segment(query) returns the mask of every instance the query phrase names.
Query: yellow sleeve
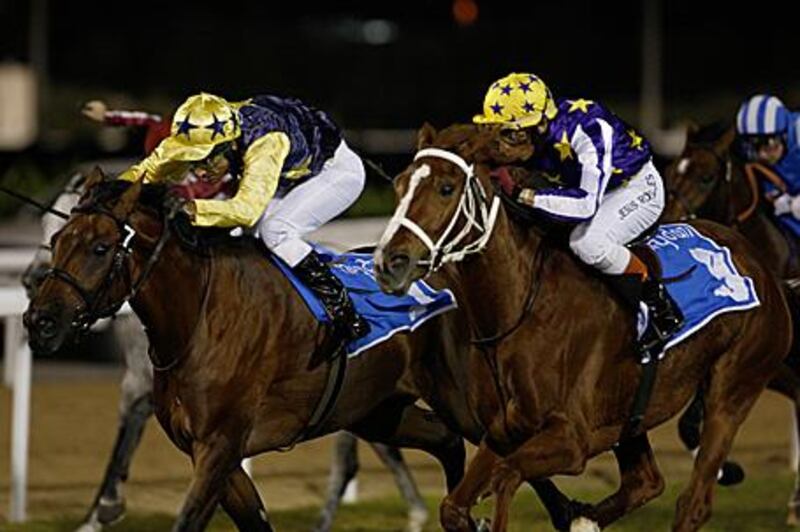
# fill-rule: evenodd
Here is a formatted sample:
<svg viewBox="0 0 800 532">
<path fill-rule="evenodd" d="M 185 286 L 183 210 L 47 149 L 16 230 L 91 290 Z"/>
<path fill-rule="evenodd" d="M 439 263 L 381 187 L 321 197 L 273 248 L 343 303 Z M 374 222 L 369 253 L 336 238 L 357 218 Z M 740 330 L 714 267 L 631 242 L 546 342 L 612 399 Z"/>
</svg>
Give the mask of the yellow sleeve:
<svg viewBox="0 0 800 532">
<path fill-rule="evenodd" d="M 185 172 L 186 163 L 174 162 L 165 157 L 163 147 L 163 140 L 153 151 L 150 155 L 118 176 L 118 179 L 129 181 L 136 181 L 144 174 L 144 183 L 159 182 L 173 173 L 177 171 L 177 166 L 183 166 Z"/>
<path fill-rule="evenodd" d="M 244 155 L 242 175 L 236 195 L 228 200 L 195 200 L 196 213 L 194 223 L 198 226 L 208 226 L 227 227 L 240 226 L 251 227 L 257 222 L 277 189 L 283 163 L 289 152 L 290 146 L 289 136 L 281 132 L 272 132 L 260 138 L 250 145 Z"/>
</svg>

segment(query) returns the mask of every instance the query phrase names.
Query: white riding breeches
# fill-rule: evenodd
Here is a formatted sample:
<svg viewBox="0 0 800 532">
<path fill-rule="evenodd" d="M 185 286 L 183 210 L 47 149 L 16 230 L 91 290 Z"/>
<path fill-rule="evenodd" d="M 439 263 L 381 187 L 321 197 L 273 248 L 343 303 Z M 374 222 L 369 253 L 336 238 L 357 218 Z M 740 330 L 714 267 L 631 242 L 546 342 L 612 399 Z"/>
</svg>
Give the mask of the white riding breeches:
<svg viewBox="0 0 800 532">
<path fill-rule="evenodd" d="M 343 212 L 357 200 L 363 190 L 365 181 L 365 171 L 361 159 L 342 141 L 336 150 L 333 157 L 327 161 L 319 174 L 288 191 L 283 197 L 273 197 L 256 225 L 257 233 L 269 249 L 286 262 L 290 267 L 294 267 L 312 251 L 311 246 L 302 239 L 304 235 L 318 228 Z"/>
<path fill-rule="evenodd" d="M 637 238 L 657 221 L 664 209 L 665 199 L 663 179 L 650 160 L 629 182 L 605 194 L 593 218 L 576 226 L 570 236 L 570 246 L 574 253 L 584 262 L 598 269 L 603 273 L 616 275 L 624 273 L 630 259 L 630 251 L 624 246 Z"/>
</svg>

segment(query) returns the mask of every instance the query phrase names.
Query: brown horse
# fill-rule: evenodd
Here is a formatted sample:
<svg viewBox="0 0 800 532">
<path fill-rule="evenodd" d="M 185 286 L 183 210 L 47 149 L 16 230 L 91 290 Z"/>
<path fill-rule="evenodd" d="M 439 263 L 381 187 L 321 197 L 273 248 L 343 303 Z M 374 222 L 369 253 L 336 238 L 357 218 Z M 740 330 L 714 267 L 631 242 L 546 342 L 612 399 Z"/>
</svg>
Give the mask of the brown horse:
<svg viewBox="0 0 800 532">
<path fill-rule="evenodd" d="M 157 419 L 175 445 L 191 456 L 194 466 L 193 480 L 173 530 L 202 530 L 219 502 L 241 531 L 271 530 L 266 513 L 252 481 L 239 465 L 243 457 L 287 447 L 310 435 L 307 428 L 328 382 L 328 364 L 315 364 L 313 355 L 324 343 L 322 330 L 288 280 L 252 241 L 221 244 L 202 253 L 186 249 L 175 237 L 163 206 L 163 188 L 116 182 L 95 183 L 97 175 L 85 196 L 53 243 L 53 269 L 42 283 L 24 318 L 34 350 L 53 352 L 73 334 L 128 299 L 147 330 L 155 372 L 154 400 Z M 398 335 L 349 362 L 335 407 L 313 436 L 345 429 L 369 440 L 426 450 L 442 463 L 449 488 L 462 478 L 465 453 L 462 441 L 430 412 L 413 405 L 418 396 L 410 373 L 438 328 L 435 318 L 411 335 Z"/>
<path fill-rule="evenodd" d="M 768 178 L 768 170 L 761 167 L 747 165 L 736 155 L 733 145 L 735 138 L 735 129 L 729 126 L 718 133 L 716 125 L 703 128 L 690 127 L 687 133 L 687 140 L 684 150 L 664 171 L 670 197 L 663 217 L 668 220 L 689 220 L 697 218 L 705 218 L 737 229 L 752 242 L 757 243 L 759 252 L 765 263 L 781 278 L 792 278 L 800 276 L 800 264 L 792 250 L 800 250 L 800 242 L 787 234 L 778 227 L 765 207 L 756 178 Z"/>
<path fill-rule="evenodd" d="M 769 178 L 768 170 L 746 165 L 736 154 L 733 148 L 735 129 L 731 126 L 710 125 L 703 128 L 690 127 L 687 132 L 687 140 L 684 150 L 664 171 L 669 194 L 664 219 L 678 221 L 703 217 L 737 229 L 752 243 L 765 264 L 780 278 L 794 278 L 800 274 L 797 252 L 800 248 L 800 240 L 779 228 L 768 211 L 769 207 L 761 198 L 759 179 Z M 767 386 L 788 398 L 794 403 L 796 430 L 800 431 L 800 380 L 793 369 L 785 364 Z M 699 428 L 700 418 L 690 413 L 701 413 L 703 409 L 699 406 L 688 410 L 681 420 L 682 436 L 693 441 L 697 438 L 693 433 Z M 800 483 L 797 483 L 789 502 L 788 524 L 795 525 L 800 521 Z M 795 474 L 800 480 L 800 468 Z"/>
<path fill-rule="evenodd" d="M 621 482 L 619 490 L 584 513 L 603 527 L 660 494 L 664 487 L 645 431 L 621 441 L 642 369 L 633 355 L 633 318 L 600 278 L 539 232 L 513 223 L 493 193 L 488 175 L 499 130 L 461 125 L 437 133 L 427 125 L 419 133 L 417 158 L 395 181 L 400 204 L 376 251 L 376 270 L 383 290 L 403 293 L 412 282 L 439 268 L 466 315 L 473 340 L 481 349 L 461 362 L 468 403 L 487 435 L 458 488 L 443 501 L 440 517 L 445 530 L 467 530 L 469 509 L 487 489 L 497 494 L 493 529 L 505 530 L 510 501 L 521 481 L 541 479 L 560 474 L 578 475 L 591 457 L 612 449 L 619 463 Z M 661 365 L 643 427 L 649 430 L 676 415 L 705 380 L 706 419 L 691 481 L 678 501 L 674 529 L 695 530 L 708 520 L 717 471 L 728 452 L 738 428 L 789 350 L 792 336 L 790 312 L 780 286 L 739 234 L 711 222 L 697 221 L 693 227 L 731 250 L 738 272 L 752 278 L 762 305 L 751 310 L 724 314 L 668 353 Z M 449 405 L 440 403 L 435 408 L 444 416 Z"/>
</svg>

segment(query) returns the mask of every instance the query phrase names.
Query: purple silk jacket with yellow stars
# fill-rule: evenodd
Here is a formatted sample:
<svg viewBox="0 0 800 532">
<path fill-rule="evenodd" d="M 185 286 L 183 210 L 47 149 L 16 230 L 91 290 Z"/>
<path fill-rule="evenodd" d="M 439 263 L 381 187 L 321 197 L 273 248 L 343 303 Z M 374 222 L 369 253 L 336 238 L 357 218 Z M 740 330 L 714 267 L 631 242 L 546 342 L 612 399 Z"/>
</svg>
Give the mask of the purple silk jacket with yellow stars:
<svg viewBox="0 0 800 532">
<path fill-rule="evenodd" d="M 640 134 L 601 104 L 585 99 L 558 99 L 558 113 L 551 121 L 544 139 L 544 152 L 535 154 L 528 163 L 529 168 L 541 172 L 555 184 L 552 188 L 537 189 L 533 207 L 554 218 L 565 221 L 584 221 L 593 217 L 605 193 L 618 187 L 638 173 L 652 157 L 650 145 Z"/>
</svg>

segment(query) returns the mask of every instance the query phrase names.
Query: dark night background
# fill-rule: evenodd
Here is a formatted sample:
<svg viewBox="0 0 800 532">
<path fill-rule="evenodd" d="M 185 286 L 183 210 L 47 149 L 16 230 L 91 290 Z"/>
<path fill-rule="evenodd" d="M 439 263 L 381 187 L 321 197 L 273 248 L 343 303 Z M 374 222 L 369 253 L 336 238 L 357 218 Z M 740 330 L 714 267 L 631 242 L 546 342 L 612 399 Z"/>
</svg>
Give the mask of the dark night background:
<svg viewBox="0 0 800 532">
<path fill-rule="evenodd" d="M 630 122 L 639 126 L 643 38 L 649 37 L 643 28 L 644 2 L 511 2 L 468 0 L 479 8 L 475 21 L 459 25 L 454 14 L 460 0 L 385 2 L 347 1 L 315 5 L 305 2 L 226 1 L 207 4 L 145 1 L 118 3 L 0 0 L 0 60 L 30 61 L 32 28 L 43 28 L 44 74 L 40 136 L 36 145 L 37 161 L 57 155 L 72 161 L 110 153 L 96 142 L 98 126 L 88 123 L 76 112 L 83 101 L 100 97 L 114 105 L 167 113 L 188 95 L 203 90 L 237 99 L 267 92 L 296 96 L 330 112 L 349 131 L 371 128 L 416 129 L 426 120 L 438 126 L 466 120 L 479 111 L 484 91 L 491 81 L 511 71 L 532 71 L 546 79 L 556 95 L 579 96 L 602 100 Z M 732 117 L 740 100 L 756 91 L 774 91 L 790 106 L 800 104 L 800 78 L 792 19 L 778 6 L 762 9 L 754 3 L 745 9 L 726 2 L 655 1 L 660 14 L 663 110 L 660 127 L 673 127 L 690 118 L 700 122 Z M 134 157 L 140 146 L 135 133 L 124 147 L 110 152 Z M 36 5 L 45 6 L 36 19 Z"/>
</svg>

